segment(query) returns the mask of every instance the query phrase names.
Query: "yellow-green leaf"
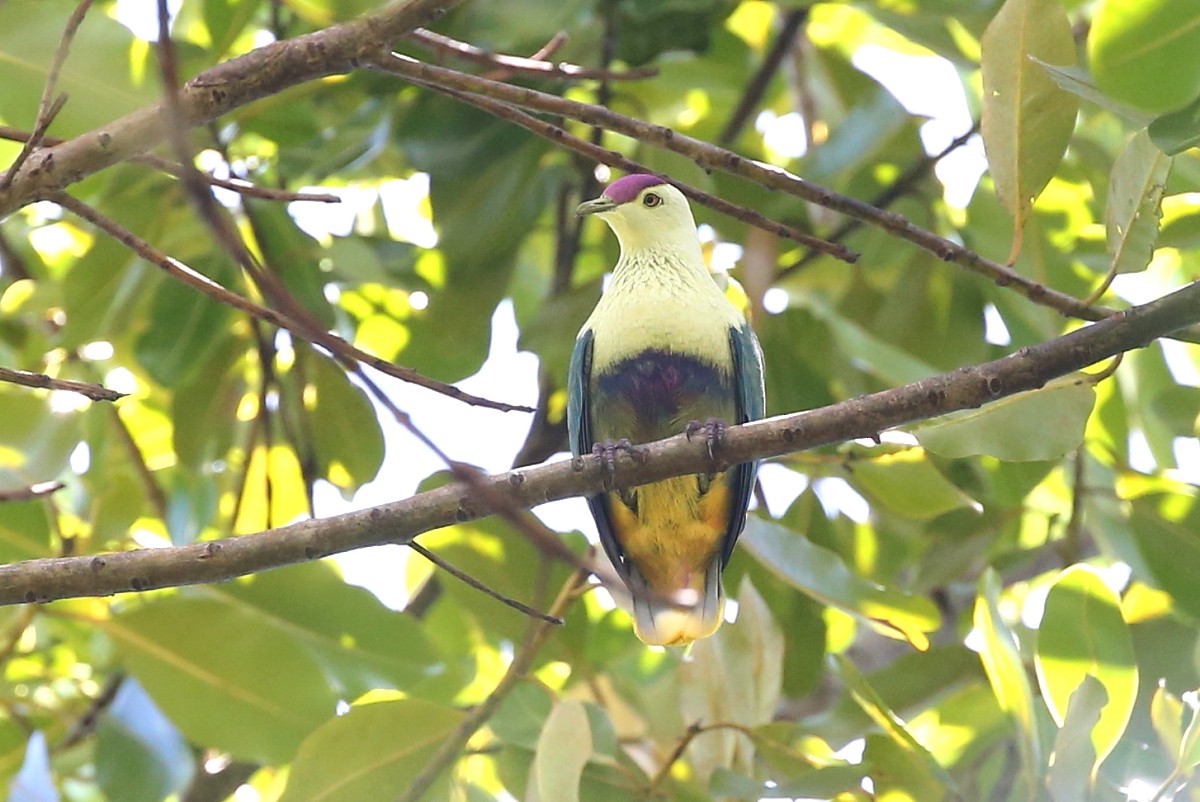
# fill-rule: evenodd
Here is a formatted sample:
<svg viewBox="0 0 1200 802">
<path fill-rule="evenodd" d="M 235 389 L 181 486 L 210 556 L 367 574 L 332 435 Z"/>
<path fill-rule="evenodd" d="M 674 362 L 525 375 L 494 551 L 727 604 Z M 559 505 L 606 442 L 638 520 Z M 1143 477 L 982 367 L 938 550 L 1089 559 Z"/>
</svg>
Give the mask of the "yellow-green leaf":
<svg viewBox="0 0 1200 802">
<path fill-rule="evenodd" d="M 1014 220 L 1014 236 L 1009 261 L 1014 261 L 1020 249 L 1021 234 L 1033 202 L 1052 177 L 1064 153 L 1074 125 L 1079 99 L 1061 89 L 1034 59 L 1055 65 L 1074 65 L 1075 49 L 1069 21 L 1062 6 L 1055 0 L 1007 0 L 986 29 L 981 42 L 983 89 L 982 133 L 989 166 L 999 197 Z"/>
<path fill-rule="evenodd" d="M 789 584 L 822 603 L 835 606 L 880 626 L 882 630 L 904 639 L 922 651 L 928 647 L 927 633 L 935 631 L 940 625 L 940 617 L 935 606 L 926 598 L 883 587 L 852 573 L 834 552 L 816 545 L 801 535 L 775 523 L 751 515 L 748 521 L 742 540 L 747 550 L 766 568 Z"/>
<path fill-rule="evenodd" d="M 1130 139 L 1117 158 L 1110 177 L 1106 208 L 1106 237 L 1112 273 L 1139 272 L 1149 264 L 1159 229 L 1162 197 L 1172 160 L 1153 144 L 1146 130 L 1142 130 Z"/>
<path fill-rule="evenodd" d="M 930 519 L 954 509 L 973 505 L 973 500 L 946 478 L 928 459 L 921 449 L 909 450 L 855 462 L 851 465 L 853 481 L 885 506 L 904 516 L 917 519 Z"/>
<path fill-rule="evenodd" d="M 1041 748 L 1034 708 L 1033 692 L 1013 634 L 999 612 L 1000 581 L 994 570 L 990 568 L 981 576 L 973 616 L 974 627 L 982 636 L 982 645 L 979 655 L 998 705 L 1013 719 L 1017 727 L 1026 775 L 1041 768 Z"/>
<path fill-rule="evenodd" d="M 1069 699 L 1087 676 L 1092 676 L 1103 685 L 1108 701 L 1091 733 L 1097 767 L 1111 751 L 1125 730 L 1137 695 L 1138 675 L 1130 633 L 1120 611 L 1119 599 L 1090 565 L 1073 565 L 1060 574 L 1048 594 L 1037 640 L 1036 665 L 1038 681 L 1050 712 L 1060 727 L 1065 723 Z"/>
<path fill-rule="evenodd" d="M 461 721 L 462 712 L 415 698 L 407 698 L 352 706 L 346 714 L 329 720 L 305 739 L 296 756 L 286 788 L 280 802 L 361 802 L 396 798 L 419 771 L 433 752 Z"/>
<path fill-rule="evenodd" d="M 538 741 L 535 755 L 533 784 L 536 791 L 536 799 L 545 802 L 578 802 L 580 781 L 583 770 L 593 751 L 590 727 L 587 713 L 582 702 L 572 699 L 564 699 L 555 705 L 545 723 Z"/>
<path fill-rule="evenodd" d="M 1196 46 L 1200 33 L 1200 16 L 1194 3 L 1180 0 L 1104 0 L 1095 12 L 1088 37 L 1088 53 L 1091 70 L 1099 87 L 1117 99 L 1150 110 L 1162 112 L 1184 105 L 1200 94 L 1200 49 Z"/>
</svg>

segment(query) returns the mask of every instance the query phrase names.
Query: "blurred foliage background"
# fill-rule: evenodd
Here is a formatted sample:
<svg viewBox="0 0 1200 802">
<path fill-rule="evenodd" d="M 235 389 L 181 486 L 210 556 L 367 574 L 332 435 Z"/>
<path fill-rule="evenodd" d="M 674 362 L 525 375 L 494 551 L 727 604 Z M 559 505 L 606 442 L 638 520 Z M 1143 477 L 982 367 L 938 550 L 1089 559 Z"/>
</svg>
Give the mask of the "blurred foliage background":
<svg viewBox="0 0 1200 802">
<path fill-rule="evenodd" d="M 642 647 L 603 592 L 582 593 L 536 652 L 524 616 L 437 572 L 419 556 L 384 578 L 408 603 L 393 611 L 325 560 L 210 586 L 0 608 L 0 779 L 13 802 L 398 800 L 473 706 L 486 702 L 515 655 L 533 661 L 462 751 L 454 750 L 423 799 L 492 799 L 1163 800 L 1200 799 L 1197 632 L 1200 615 L 1200 350 L 1164 340 L 1127 355 L 1117 368 L 902 433 L 775 459 L 762 471 L 765 494 L 726 575 L 738 620 L 685 654 Z M 1200 275 L 1200 10 L 1181 0 L 554 0 L 469 1 L 433 27 L 490 52 L 529 55 L 566 32 L 551 61 L 657 71 L 641 81 L 558 80 L 508 72 L 504 78 L 673 128 L 891 210 L 1049 288 L 1116 307 L 1147 301 Z M 52 203 L 35 203 L 0 222 L 0 365 L 108 385 L 130 395 L 113 405 L 3 384 L 0 392 L 0 556 L 5 561 L 195 542 L 257 531 L 315 513 L 314 495 L 347 499 L 379 474 L 392 421 L 328 355 L 185 287 Z M 462 381 L 485 365 L 497 310 L 516 321 L 519 348 L 538 357 L 537 387 L 491 382 L 487 396 L 536 399 L 539 414 L 484 412 L 493 427 L 528 433 L 522 448 L 496 454 L 502 436 L 455 443 L 457 457 L 487 465 L 532 464 L 561 452 L 566 357 L 617 253 L 601 224 L 576 225 L 570 210 L 601 187 L 596 165 L 467 106 L 388 76 L 364 71 L 305 84 L 247 106 L 189 135 L 200 169 L 266 187 L 336 192 L 340 208 L 218 193 L 248 245 L 308 313 L 364 350 L 446 382 Z M 841 231 L 837 215 L 613 134 L 597 140 L 665 173 L 803 230 L 840 237 L 863 256 L 847 266 L 697 207 L 716 267 L 730 267 L 747 289 L 766 356 L 771 414 L 811 408 L 999 356 L 1081 325 L 870 226 Z M 68 139 L 157 98 L 154 3 L 95 1 L 74 42 L 59 82 L 70 98 L 48 133 Z M 182 182 L 131 162 L 77 182 L 68 191 L 186 265 L 246 297 L 256 290 L 190 206 Z M 254 48 L 376 9 L 370 0 L 182 0 L 172 4 L 175 51 L 184 77 Z M 492 519 L 431 532 L 420 543 L 496 590 L 545 610 L 568 576 L 507 524 Z M 48 67 L 74 2 L 9 0 L 0 4 L 0 119 L 6 133 L 31 130 Z M 408 40 L 400 51 L 482 74 L 499 68 L 455 60 Z M 468 414 L 462 403 L 430 395 L 447 421 Z M 57 479 L 63 490 L 14 499 L 24 489 Z M 567 528 L 589 528 L 580 504 Z M 0 140 L 0 165 L 21 148 Z"/>
</svg>

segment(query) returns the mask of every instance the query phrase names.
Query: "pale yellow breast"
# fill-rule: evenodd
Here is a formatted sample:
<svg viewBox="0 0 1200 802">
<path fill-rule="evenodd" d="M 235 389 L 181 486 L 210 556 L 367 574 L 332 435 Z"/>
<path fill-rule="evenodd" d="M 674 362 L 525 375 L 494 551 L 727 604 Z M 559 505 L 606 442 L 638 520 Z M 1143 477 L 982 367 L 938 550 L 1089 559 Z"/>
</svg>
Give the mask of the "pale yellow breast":
<svg viewBox="0 0 1200 802">
<path fill-rule="evenodd" d="M 719 367 L 732 368 L 728 329 L 742 325 L 744 318 L 726 298 L 705 268 L 677 263 L 670 256 L 643 251 L 631 258 L 623 257 L 614 274 L 612 282 L 584 327 L 594 331 L 593 365 L 602 367 L 651 349 L 703 356 Z"/>
</svg>

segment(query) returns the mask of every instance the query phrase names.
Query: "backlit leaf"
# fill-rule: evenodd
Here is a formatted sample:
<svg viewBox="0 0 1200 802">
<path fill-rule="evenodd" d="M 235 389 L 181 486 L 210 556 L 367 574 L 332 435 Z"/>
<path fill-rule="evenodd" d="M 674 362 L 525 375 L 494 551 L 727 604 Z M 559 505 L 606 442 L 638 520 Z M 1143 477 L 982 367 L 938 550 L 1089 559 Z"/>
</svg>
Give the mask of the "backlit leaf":
<svg viewBox="0 0 1200 802">
<path fill-rule="evenodd" d="M 1106 234 L 1108 250 L 1111 260 L 1110 271 L 1117 273 L 1137 272 L 1144 269 L 1149 263 L 1158 233 L 1161 215 L 1160 206 L 1172 160 L 1151 143 L 1148 133 L 1143 130 L 1130 139 L 1116 160 L 1110 179 L 1106 211 Z"/>
<path fill-rule="evenodd" d="M 1008 461 L 1038 461 L 1058 458 L 1078 447 L 1095 400 L 1094 386 L 1085 381 L 1067 381 L 1038 390 L 1012 395 L 980 408 L 942 417 L 929 424 L 915 429 L 913 433 L 924 448 L 943 457 L 958 458 L 984 454 Z"/>
<path fill-rule="evenodd" d="M 782 526 L 751 515 L 741 541 L 745 547 L 763 566 L 788 583 L 822 603 L 836 606 L 853 614 L 877 623 L 922 650 L 928 647 L 927 633 L 935 631 L 941 622 L 937 610 L 928 599 L 879 586 L 852 573 L 834 552 L 815 545 L 804 537 Z"/>
<path fill-rule="evenodd" d="M 1094 570 L 1086 565 L 1074 565 L 1061 573 L 1050 589 L 1038 633 L 1035 663 L 1042 694 L 1053 717 L 1060 727 L 1065 726 L 1068 703 L 1088 676 L 1097 680 L 1104 689 L 1107 701 L 1096 725 L 1090 730 L 1096 765 L 1104 760 L 1122 736 L 1136 700 L 1138 685 L 1138 671 L 1128 628 L 1121 615 L 1119 599 Z"/>
<path fill-rule="evenodd" d="M 1072 65 L 1076 54 L 1069 22 L 1061 5 L 1055 0 L 1007 0 L 987 28 L 982 39 L 983 109 L 981 128 L 991 174 L 1001 200 L 1014 221 L 1014 236 L 1009 261 L 1013 261 L 1020 249 L 1021 236 L 1033 202 L 1052 177 L 1064 153 L 1074 125 L 1078 102 L 1075 96 L 1062 90 L 1031 57 L 1056 65 Z"/>
<path fill-rule="evenodd" d="M 588 717 L 582 702 L 565 698 L 556 704 L 545 723 L 537 743 L 534 765 L 536 799 L 545 801 L 578 802 L 579 788 L 582 772 L 592 753 L 592 741 Z"/>
<path fill-rule="evenodd" d="M 1095 12 L 1088 37 L 1088 52 L 1091 70 L 1099 87 L 1117 99 L 1145 109 L 1162 112 L 1184 105 L 1200 94 L 1200 49 L 1195 47 L 1196 36 L 1200 33 L 1200 18 L 1191 4 L 1168 0 L 1103 0 Z"/>
</svg>

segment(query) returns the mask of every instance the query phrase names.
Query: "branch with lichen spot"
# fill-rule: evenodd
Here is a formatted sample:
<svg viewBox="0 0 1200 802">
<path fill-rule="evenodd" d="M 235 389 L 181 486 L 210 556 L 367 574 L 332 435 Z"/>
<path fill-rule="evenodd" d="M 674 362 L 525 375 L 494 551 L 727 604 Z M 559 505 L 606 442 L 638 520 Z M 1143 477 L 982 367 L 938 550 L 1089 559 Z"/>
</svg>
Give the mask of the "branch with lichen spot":
<svg viewBox="0 0 1200 802">
<path fill-rule="evenodd" d="M 634 455 L 620 454 L 612 476 L 595 460 L 581 458 L 484 477 L 479 482 L 521 509 L 568 497 L 595 494 L 610 486 L 627 487 L 854 439 L 875 437 L 886 429 L 985 404 L 1019 392 L 1040 388 L 1051 380 L 1150 342 L 1200 320 L 1200 281 L 1144 305 L 1131 308 L 1042 344 L 1020 349 L 1009 356 L 813 410 L 785 415 L 729 428 L 713 460 L 706 444 L 680 435 L 636 448 Z M 491 512 L 467 484 L 456 482 L 386 505 L 227 539 L 182 546 L 87 556 L 37 559 L 0 566 L 0 604 L 46 601 L 219 581 L 373 545 L 407 542 L 426 531 L 479 518 Z"/>
<path fill-rule="evenodd" d="M 44 374 L 6 368 L 0 368 L 0 381 L 37 389 L 45 389 L 77 393 L 95 401 L 116 401 L 127 395 L 94 383 L 54 378 Z"/>
<path fill-rule="evenodd" d="M 349 72 L 387 48 L 410 31 L 434 20 L 461 0 L 395 0 L 377 12 L 315 32 L 275 42 L 202 71 L 184 84 L 178 95 L 178 108 L 187 125 L 194 126 L 213 120 L 233 110 L 296 85 L 324 77 Z M 0 220 L 29 203 L 39 200 L 108 167 L 127 160 L 163 142 L 169 130 L 163 103 L 158 102 L 58 145 L 34 151 L 19 171 L 13 171 L 10 185 L 0 191 Z"/>
<path fill-rule="evenodd" d="M 0 503 L 32 500 L 49 495 L 64 488 L 65 484 L 58 481 L 48 481 L 34 484 L 27 487 L 5 490 L 0 490 Z"/>
</svg>

